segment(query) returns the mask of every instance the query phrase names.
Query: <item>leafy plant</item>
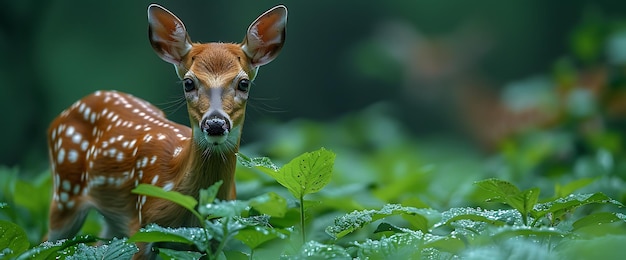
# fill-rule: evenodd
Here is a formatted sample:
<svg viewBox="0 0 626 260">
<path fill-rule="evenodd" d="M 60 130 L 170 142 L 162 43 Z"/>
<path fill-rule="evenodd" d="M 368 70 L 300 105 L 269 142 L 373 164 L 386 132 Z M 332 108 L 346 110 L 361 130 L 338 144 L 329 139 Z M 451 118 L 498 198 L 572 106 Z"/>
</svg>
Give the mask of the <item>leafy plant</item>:
<svg viewBox="0 0 626 260">
<path fill-rule="evenodd" d="M 305 195 L 317 192 L 329 183 L 331 179 L 335 156 L 335 154 L 323 148 L 313 152 L 303 154 L 295 158 L 281 168 L 276 167 L 268 158 L 256 159 L 251 159 L 239 153 L 240 162 L 245 166 L 257 168 L 270 176 L 287 189 L 299 201 L 300 211 L 300 229 L 302 236 L 302 243 L 306 242 L 305 223 L 305 202 L 304 197 Z"/>
</svg>

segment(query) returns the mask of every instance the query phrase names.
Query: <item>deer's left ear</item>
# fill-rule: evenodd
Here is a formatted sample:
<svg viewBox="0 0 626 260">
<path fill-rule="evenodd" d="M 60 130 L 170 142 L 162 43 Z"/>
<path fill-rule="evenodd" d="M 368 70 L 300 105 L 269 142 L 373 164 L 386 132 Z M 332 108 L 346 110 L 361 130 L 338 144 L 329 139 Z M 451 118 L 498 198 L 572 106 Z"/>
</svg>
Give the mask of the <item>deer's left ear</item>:
<svg viewBox="0 0 626 260">
<path fill-rule="evenodd" d="M 268 63 L 277 57 L 285 41 L 285 31 L 287 20 L 287 9 L 284 5 L 279 5 L 267 11 L 257 18 L 249 27 L 245 38 L 242 44 L 242 49 L 251 61 L 251 65 L 255 68 Z"/>
<path fill-rule="evenodd" d="M 192 45 L 184 25 L 181 20 L 168 10 L 156 4 L 151 4 L 148 8 L 149 38 L 151 45 L 159 57 L 165 61 L 178 66 L 182 60 L 183 57 L 188 53 L 192 46 Z"/>
</svg>

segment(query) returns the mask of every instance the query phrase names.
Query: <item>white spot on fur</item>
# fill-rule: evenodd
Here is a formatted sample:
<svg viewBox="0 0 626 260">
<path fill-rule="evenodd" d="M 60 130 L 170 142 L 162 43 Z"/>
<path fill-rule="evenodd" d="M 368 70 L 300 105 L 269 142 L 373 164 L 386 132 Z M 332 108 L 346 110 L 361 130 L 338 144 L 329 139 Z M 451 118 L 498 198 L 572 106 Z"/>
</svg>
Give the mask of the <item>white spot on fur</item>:
<svg viewBox="0 0 626 260">
<path fill-rule="evenodd" d="M 75 163 L 78 159 L 78 154 L 76 150 L 72 149 L 70 151 L 69 149 L 68 156 L 68 161 L 71 163 Z"/>
<path fill-rule="evenodd" d="M 164 186 L 163 185 L 163 190 L 168 191 L 172 190 L 174 186 L 175 185 L 171 182 L 166 182 Z"/>
<path fill-rule="evenodd" d="M 77 144 L 81 142 L 80 141 L 82 140 L 82 135 L 79 133 L 75 133 L 72 137 L 72 141 Z"/>
<path fill-rule="evenodd" d="M 57 164 L 62 164 L 65 158 L 65 150 L 62 148 L 61 148 L 58 153 L 57 156 Z"/>
<path fill-rule="evenodd" d="M 71 187 L 71 184 L 69 180 L 63 180 L 62 183 L 62 185 L 61 185 L 63 189 L 63 190 L 70 191 Z"/>
<path fill-rule="evenodd" d="M 152 165 L 156 162 L 157 158 L 157 156 L 156 155 L 152 156 L 152 157 L 150 161 L 150 165 Z"/>
<path fill-rule="evenodd" d="M 89 143 L 85 140 L 81 143 L 81 149 L 82 151 L 86 151 L 88 148 Z"/>
<path fill-rule="evenodd" d="M 60 195 L 60 202 L 64 203 L 68 202 L 69 198 L 69 194 L 66 192 L 61 192 Z"/>
<path fill-rule="evenodd" d="M 179 146 L 180 147 L 176 147 L 173 153 L 173 157 L 175 157 L 179 156 L 183 149 L 183 148 Z"/>
<path fill-rule="evenodd" d="M 75 131 L 75 128 L 73 126 L 69 126 L 66 131 L 66 136 L 68 136 L 68 137 L 73 135 Z"/>
</svg>

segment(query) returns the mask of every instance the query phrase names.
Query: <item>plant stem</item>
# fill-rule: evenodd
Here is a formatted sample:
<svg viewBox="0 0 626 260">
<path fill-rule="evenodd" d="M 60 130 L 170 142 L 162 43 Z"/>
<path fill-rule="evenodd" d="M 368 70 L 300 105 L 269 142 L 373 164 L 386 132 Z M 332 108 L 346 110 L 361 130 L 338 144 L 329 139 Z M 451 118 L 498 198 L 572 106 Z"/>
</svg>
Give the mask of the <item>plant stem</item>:
<svg viewBox="0 0 626 260">
<path fill-rule="evenodd" d="M 304 202 L 303 195 L 301 195 L 300 198 L 300 211 L 301 215 L 300 222 L 302 237 L 302 244 L 304 244 L 306 235 L 305 234 L 305 219 Z"/>
<path fill-rule="evenodd" d="M 226 217 L 222 219 L 224 220 L 222 223 L 223 236 L 219 244 L 214 256 L 216 257 L 215 259 L 220 255 L 225 245 L 227 239 L 229 235 L 228 224 L 230 218 Z"/>
</svg>

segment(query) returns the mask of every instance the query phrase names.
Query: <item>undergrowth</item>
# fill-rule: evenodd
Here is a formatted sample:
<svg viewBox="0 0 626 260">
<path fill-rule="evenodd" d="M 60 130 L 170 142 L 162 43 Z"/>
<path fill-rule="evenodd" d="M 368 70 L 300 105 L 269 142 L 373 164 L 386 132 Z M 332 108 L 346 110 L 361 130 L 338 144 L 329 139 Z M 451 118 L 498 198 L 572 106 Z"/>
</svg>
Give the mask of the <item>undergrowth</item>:
<svg viewBox="0 0 626 260">
<path fill-rule="evenodd" d="M 92 235 L 84 235 L 54 243 L 46 242 L 31 247 L 25 229 L 10 221 L 0 220 L 0 253 L 3 258 L 32 259 L 129 259 L 137 251 L 136 242 L 154 243 L 162 259 L 264 259 L 268 258 L 295 259 L 309 258 L 318 259 L 450 259 L 456 258 L 471 259 L 488 257 L 495 259 L 583 259 L 589 256 L 617 257 L 618 245 L 626 243 L 626 216 L 622 212 L 623 204 L 600 192 L 590 193 L 575 193 L 594 180 L 584 179 L 558 186 L 556 196 L 540 199 L 540 189 L 535 187 L 523 190 L 510 182 L 493 178 L 474 182 L 476 193 L 488 201 L 490 208 L 472 207 L 457 207 L 441 210 L 425 207 L 389 203 L 377 208 L 356 210 L 346 213 L 334 212 L 335 218 L 321 227 L 313 214 L 327 215 L 316 209 L 323 200 L 305 200 L 305 195 L 316 193 L 326 186 L 332 178 L 335 154 L 323 148 L 297 157 L 280 168 L 267 158 L 252 158 L 239 154 L 239 161 L 242 166 L 262 172 L 280 184 L 291 196 L 286 196 L 270 191 L 245 200 L 222 201 L 215 198 L 221 181 L 201 192 L 199 201 L 191 197 L 146 184 L 139 185 L 133 192 L 138 194 L 168 199 L 191 211 L 202 223 L 201 227 L 172 228 L 148 225 L 129 238 L 102 239 Z M 158 247 L 163 242 L 192 245 L 198 250 L 186 251 Z M 323 229 L 326 237 L 314 236 L 305 232 L 313 227 Z M 0 207 L 7 216 L 15 209 L 3 202 Z M 588 245 L 595 245 L 591 254 Z"/>
</svg>

